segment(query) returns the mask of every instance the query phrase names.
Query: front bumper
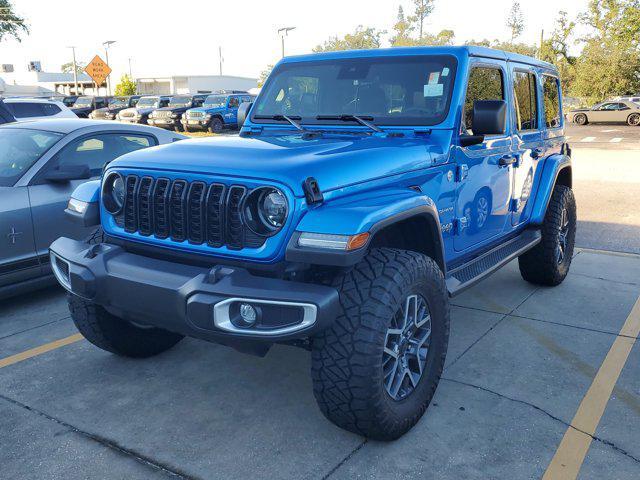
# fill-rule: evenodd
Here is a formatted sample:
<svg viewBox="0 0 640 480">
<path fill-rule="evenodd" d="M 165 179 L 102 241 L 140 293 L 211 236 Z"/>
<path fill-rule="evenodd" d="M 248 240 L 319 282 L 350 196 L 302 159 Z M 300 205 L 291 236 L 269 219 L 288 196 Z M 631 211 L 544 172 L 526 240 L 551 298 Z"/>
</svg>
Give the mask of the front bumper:
<svg viewBox="0 0 640 480">
<path fill-rule="evenodd" d="M 234 346 L 239 342 L 273 342 L 306 338 L 328 327 L 335 319 L 339 309 L 339 297 L 337 291 L 330 287 L 255 276 L 244 269 L 218 266 L 211 268 L 199 267 L 152 258 L 127 252 L 121 247 L 107 243 L 93 245 L 63 237 L 54 241 L 50 248 L 52 268 L 59 282 L 70 292 L 102 306 L 111 313 L 125 319 L 158 327 L 192 337 Z M 238 324 L 240 304 L 250 304 L 259 314 L 257 322 L 251 328 Z"/>
<path fill-rule="evenodd" d="M 195 129 L 207 129 L 209 125 L 210 121 L 211 120 L 199 119 L 182 119 L 181 122 L 182 126 L 186 128 Z"/>
<path fill-rule="evenodd" d="M 147 121 L 148 125 L 150 125 L 162 128 L 173 128 L 180 125 L 180 119 L 165 118 L 155 119 L 150 117 Z"/>
</svg>

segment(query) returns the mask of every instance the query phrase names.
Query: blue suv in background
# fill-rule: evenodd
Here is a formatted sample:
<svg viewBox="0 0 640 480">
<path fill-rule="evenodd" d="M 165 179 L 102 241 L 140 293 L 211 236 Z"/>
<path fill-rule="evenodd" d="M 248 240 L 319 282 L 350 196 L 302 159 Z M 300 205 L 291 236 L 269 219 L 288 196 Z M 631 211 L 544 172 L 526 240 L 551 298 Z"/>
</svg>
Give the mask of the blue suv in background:
<svg viewBox="0 0 640 480">
<path fill-rule="evenodd" d="M 201 107 L 187 110 L 181 121 L 184 131 L 200 131 L 204 130 L 213 133 L 219 133 L 226 128 L 237 128 L 237 117 L 240 104 L 247 102 L 253 102 L 255 97 L 245 93 L 223 94 L 213 94 L 208 96 Z"/>
<path fill-rule="evenodd" d="M 533 58 L 475 46 L 398 48 L 324 53 L 283 59 L 272 72 L 254 105 L 243 103 L 239 110 L 240 135 L 197 139 L 130 153 L 108 164 L 102 178 L 73 193 L 74 216 L 85 224 L 100 226 L 90 243 L 61 238 L 51 245 L 51 262 L 58 279 L 68 290 L 71 315 L 81 334 L 100 348 L 124 356 L 147 357 L 169 349 L 186 335 L 225 345 L 263 356 L 275 342 L 309 349 L 314 393 L 322 413 L 338 426 L 374 439 L 391 440 L 407 432 L 422 416 L 433 397 L 445 364 L 450 326 L 449 299 L 516 258 L 524 281 L 554 287 L 566 278 L 572 259 L 576 229 L 576 204 L 572 190 L 571 148 L 566 144 L 559 74 L 554 66 Z"/>
</svg>

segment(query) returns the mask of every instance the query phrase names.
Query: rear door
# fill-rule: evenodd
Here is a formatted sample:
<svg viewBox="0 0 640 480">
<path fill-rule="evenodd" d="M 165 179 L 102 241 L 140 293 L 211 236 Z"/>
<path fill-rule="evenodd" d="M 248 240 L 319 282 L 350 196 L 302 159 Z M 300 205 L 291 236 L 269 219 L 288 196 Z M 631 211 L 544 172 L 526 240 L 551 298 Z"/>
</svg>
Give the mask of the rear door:
<svg viewBox="0 0 640 480">
<path fill-rule="evenodd" d="M 511 116 L 513 131 L 513 151 L 517 159 L 513 169 L 513 176 L 512 197 L 510 207 L 512 212 L 511 219 L 511 226 L 517 226 L 523 223 L 528 219 L 532 205 L 529 201 L 539 162 L 545 156 L 546 152 L 540 116 L 540 97 L 541 90 L 537 74 L 534 68 L 526 65 L 511 64 Z"/>
<path fill-rule="evenodd" d="M 227 111 L 224 115 L 224 119 L 225 123 L 230 124 L 237 123 L 237 117 L 238 109 L 240 101 L 238 96 L 231 96 L 228 101 Z"/>
<path fill-rule="evenodd" d="M 457 148 L 455 153 L 458 185 L 456 204 L 456 234 L 454 238 L 454 247 L 456 251 L 462 251 L 489 241 L 502 233 L 510 218 L 509 205 L 511 198 L 511 180 L 512 164 L 500 165 L 502 157 L 512 158 L 511 127 L 508 121 L 506 134 L 487 136 L 482 144 Z M 508 102 L 507 89 L 508 72 L 506 62 L 497 60 L 474 59 L 470 67 L 462 124 L 463 133 L 473 133 L 472 119 L 473 105 L 475 100 L 504 100 Z"/>
<path fill-rule="evenodd" d="M 105 164 L 126 153 L 158 144 L 155 137 L 128 133 L 98 133 L 86 135 L 72 141 L 57 153 L 49 163 L 43 167 L 29 187 L 34 225 L 36 250 L 40 254 L 45 254 L 53 241 L 61 236 L 77 239 L 86 238 L 94 227 L 86 228 L 71 222 L 66 217 L 64 212 L 71 194 L 76 187 L 88 180 L 76 180 L 65 182 L 48 182 L 45 177 L 48 171 L 71 166 L 85 165 L 89 167 L 93 179 L 99 178 Z"/>
</svg>

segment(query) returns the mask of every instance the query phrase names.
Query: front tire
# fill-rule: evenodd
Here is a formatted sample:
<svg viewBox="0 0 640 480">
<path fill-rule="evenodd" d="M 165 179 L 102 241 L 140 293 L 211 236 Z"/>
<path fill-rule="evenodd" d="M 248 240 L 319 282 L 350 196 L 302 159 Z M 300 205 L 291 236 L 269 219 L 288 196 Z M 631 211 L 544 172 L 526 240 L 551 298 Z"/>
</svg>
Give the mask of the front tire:
<svg viewBox="0 0 640 480">
<path fill-rule="evenodd" d="M 588 124 L 588 119 L 586 115 L 584 114 L 577 114 L 574 118 L 574 122 L 579 125 L 583 126 Z"/>
<path fill-rule="evenodd" d="M 527 281 L 538 285 L 553 286 L 559 285 L 567 276 L 573 256 L 575 241 L 577 217 L 576 202 L 571 188 L 561 185 L 555 185 L 542 227 L 542 240 L 536 246 L 519 257 L 519 267 L 522 277 Z"/>
<path fill-rule="evenodd" d="M 224 125 L 221 119 L 217 117 L 214 117 L 211 121 L 209 126 L 208 129 L 209 133 L 213 133 L 218 134 L 222 132 L 223 130 Z"/>
<path fill-rule="evenodd" d="M 338 277 L 333 283 L 339 291 L 342 310 L 332 326 L 315 337 L 312 344 L 312 374 L 315 397 L 322 412 L 332 422 L 342 428 L 378 440 L 396 440 L 413 427 L 425 412 L 433 396 L 443 370 L 449 335 L 449 304 L 443 274 L 433 259 L 415 252 L 394 249 L 382 248 L 373 250 L 350 271 Z"/>
<path fill-rule="evenodd" d="M 91 343 L 104 350 L 121 356 L 137 358 L 147 358 L 166 351 L 182 340 L 183 336 L 178 334 L 154 327 L 141 327 L 113 315 L 106 311 L 103 307 L 69 293 L 68 298 L 68 305 L 73 320 L 80 333 Z M 99 225 L 85 241 L 90 244 L 98 244 L 104 241 L 104 230 Z"/>
</svg>

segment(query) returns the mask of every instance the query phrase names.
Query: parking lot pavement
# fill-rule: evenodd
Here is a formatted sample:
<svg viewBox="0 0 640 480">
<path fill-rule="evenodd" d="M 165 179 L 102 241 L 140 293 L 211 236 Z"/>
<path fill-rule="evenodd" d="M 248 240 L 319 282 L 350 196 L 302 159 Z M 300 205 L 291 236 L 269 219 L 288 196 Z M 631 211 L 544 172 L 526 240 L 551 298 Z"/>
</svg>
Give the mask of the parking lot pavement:
<svg viewBox="0 0 640 480">
<path fill-rule="evenodd" d="M 558 288 L 538 288 L 522 281 L 515 262 L 452 301 L 452 329 L 446 368 L 432 405 L 416 427 L 395 443 L 372 442 L 339 429 L 324 419 L 314 403 L 309 376 L 309 354 L 293 347 L 277 346 L 262 360 L 223 347 L 186 338 L 172 350 L 153 359 L 138 361 L 120 358 L 100 351 L 82 339 L 68 344 L 0 367 L 0 462 L 3 478 L 129 478 L 385 478 L 429 477 L 442 478 L 540 478 L 550 464 L 581 403 L 591 396 L 593 378 L 607 373 L 603 361 L 617 340 L 636 341 L 618 334 L 633 316 L 631 311 L 640 294 L 640 256 L 579 251 L 566 281 Z M 579 478 L 637 479 L 640 473 L 640 352 L 635 344 L 617 382 L 595 432 L 583 463 L 578 454 L 568 460 L 582 467 Z M 63 292 L 51 289 L 0 304 L 0 360 L 76 334 L 66 312 Z"/>
<path fill-rule="evenodd" d="M 573 147 L 586 148 L 603 148 L 617 150 L 640 150 L 640 127 L 621 124 L 589 124 L 584 126 L 580 126 L 573 123 L 567 122 L 566 127 L 566 139 Z"/>
</svg>

